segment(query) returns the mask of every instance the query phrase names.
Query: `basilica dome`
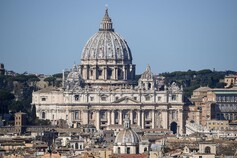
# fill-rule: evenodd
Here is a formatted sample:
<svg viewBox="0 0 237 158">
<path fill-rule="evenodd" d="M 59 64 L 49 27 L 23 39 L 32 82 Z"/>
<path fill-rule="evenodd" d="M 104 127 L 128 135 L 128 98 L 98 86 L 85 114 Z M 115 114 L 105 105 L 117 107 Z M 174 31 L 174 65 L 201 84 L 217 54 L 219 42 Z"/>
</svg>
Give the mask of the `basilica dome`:
<svg viewBox="0 0 237 158">
<path fill-rule="evenodd" d="M 127 43 L 119 34 L 115 33 L 112 25 L 112 21 L 108 14 L 108 9 L 106 9 L 105 14 L 102 20 L 99 31 L 92 36 L 87 42 L 82 52 L 81 61 L 88 61 L 93 60 L 91 61 L 98 60 L 106 60 L 115 61 L 119 63 L 123 63 L 130 64 L 132 63 L 132 55 L 129 47 Z"/>
<path fill-rule="evenodd" d="M 78 68 L 79 72 L 80 72 L 83 79 L 87 85 L 91 87 L 96 86 L 104 87 L 105 89 L 109 86 L 123 86 L 133 84 L 134 86 L 135 82 L 135 72 L 136 66 L 132 62 L 132 54 L 130 49 L 126 41 L 118 34 L 114 30 L 112 21 L 108 14 L 108 10 L 106 7 L 105 13 L 100 24 L 99 31 L 92 36 L 88 41 L 83 49 L 81 57 L 81 63 Z"/>
</svg>

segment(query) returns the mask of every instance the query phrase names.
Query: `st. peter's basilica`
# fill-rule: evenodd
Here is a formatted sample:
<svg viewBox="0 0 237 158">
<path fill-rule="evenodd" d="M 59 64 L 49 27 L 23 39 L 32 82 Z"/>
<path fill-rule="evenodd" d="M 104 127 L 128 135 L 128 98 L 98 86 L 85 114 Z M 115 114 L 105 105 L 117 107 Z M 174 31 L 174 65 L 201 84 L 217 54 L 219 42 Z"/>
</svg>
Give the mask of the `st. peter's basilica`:
<svg viewBox="0 0 237 158">
<path fill-rule="evenodd" d="M 143 129 L 171 129 L 175 133 L 182 134 L 184 126 L 183 121 L 183 90 L 174 83 L 170 85 L 161 87 L 158 80 L 153 74 L 149 65 L 148 65 L 138 81 L 136 79 L 136 65 L 131 61 L 133 60 L 132 53 L 126 41 L 118 34 L 114 30 L 112 21 L 108 13 L 108 9 L 106 9 L 105 14 L 100 24 L 99 31 L 90 38 L 84 47 L 81 56 L 81 65 L 74 65 L 70 72 L 63 72 L 63 84 L 61 88 L 55 89 L 46 88 L 33 93 L 32 104 L 36 106 L 36 115 L 41 119 L 48 119 L 54 124 L 60 119 L 65 120 L 69 127 L 76 127 L 81 124 L 93 124 L 98 129 L 109 129 L 113 126 L 118 125 L 122 125 L 125 116 L 129 116 L 131 126 L 141 127 Z"/>
</svg>

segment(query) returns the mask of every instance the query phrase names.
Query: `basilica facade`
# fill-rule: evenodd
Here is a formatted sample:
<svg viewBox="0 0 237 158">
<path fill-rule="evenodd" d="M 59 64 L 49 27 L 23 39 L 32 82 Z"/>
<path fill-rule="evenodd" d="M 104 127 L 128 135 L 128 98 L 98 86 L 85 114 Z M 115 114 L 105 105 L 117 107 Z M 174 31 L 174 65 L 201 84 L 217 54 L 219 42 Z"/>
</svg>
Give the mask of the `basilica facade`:
<svg viewBox="0 0 237 158">
<path fill-rule="evenodd" d="M 142 74 L 139 80 L 136 80 L 136 65 L 132 63 L 133 57 L 130 49 L 126 41 L 118 34 L 114 30 L 112 21 L 108 13 L 108 8 L 105 13 L 100 25 L 99 31 L 90 38 L 86 44 L 82 52 L 80 65 L 74 65 L 70 71 L 63 72 L 63 84 L 61 88 L 53 89 L 48 88 L 33 92 L 32 99 L 32 105 L 36 105 L 36 115 L 41 119 L 50 119 L 53 125 L 60 119 L 64 119 L 71 128 L 81 124 L 91 124 L 95 125 L 97 129 L 107 129 L 112 125 L 122 125 L 125 116 L 129 116 L 131 125 L 135 125 L 144 129 L 153 129 L 157 128 L 164 129 L 171 129 L 175 133 L 182 134 L 184 125 L 183 122 L 183 91 L 182 87 L 178 87 L 175 83 L 167 86 L 159 87 L 159 81 L 154 76 L 149 65 Z"/>
</svg>

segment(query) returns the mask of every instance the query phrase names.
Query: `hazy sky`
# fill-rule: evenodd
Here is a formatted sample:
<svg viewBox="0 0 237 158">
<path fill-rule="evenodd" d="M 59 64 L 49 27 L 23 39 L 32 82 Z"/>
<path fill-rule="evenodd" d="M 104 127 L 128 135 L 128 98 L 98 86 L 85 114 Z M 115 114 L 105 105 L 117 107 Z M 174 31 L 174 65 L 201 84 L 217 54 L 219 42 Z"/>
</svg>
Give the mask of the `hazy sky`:
<svg viewBox="0 0 237 158">
<path fill-rule="evenodd" d="M 86 42 L 92 35 L 98 31 L 100 22 L 104 14 L 106 4 L 108 4 L 109 14 L 112 19 L 115 31 L 125 38 L 133 54 L 133 62 L 136 66 L 138 74 L 144 71 L 147 64 L 150 64 L 154 74 L 165 72 L 188 70 L 212 69 L 221 70 L 233 70 L 237 71 L 237 0 L 130 0 L 0 0 L 0 63 L 4 63 L 7 70 L 13 70 L 19 73 L 25 72 L 52 74 L 60 72 L 65 68 L 71 68 L 74 63 L 80 64 L 81 52 Z"/>
</svg>

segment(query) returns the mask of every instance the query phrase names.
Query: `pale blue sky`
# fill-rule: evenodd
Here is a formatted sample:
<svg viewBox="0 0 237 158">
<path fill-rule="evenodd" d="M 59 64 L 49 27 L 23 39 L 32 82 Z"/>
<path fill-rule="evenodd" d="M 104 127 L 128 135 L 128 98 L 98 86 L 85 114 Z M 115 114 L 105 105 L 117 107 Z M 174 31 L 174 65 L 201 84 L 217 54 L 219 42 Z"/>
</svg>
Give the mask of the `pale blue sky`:
<svg viewBox="0 0 237 158">
<path fill-rule="evenodd" d="M 109 14 L 112 19 L 115 31 L 124 37 L 131 49 L 134 58 L 133 63 L 137 64 L 137 74 L 143 72 L 147 64 L 151 65 L 152 70 L 155 74 L 166 72 L 188 70 L 212 69 L 221 70 L 232 70 L 237 71 L 237 0 L 133 0 L 0 0 L 0 62 L 5 64 L 6 69 L 22 73 L 26 71 L 33 73 L 39 73 L 52 74 L 60 72 L 65 68 L 71 68 L 74 63 L 79 64 L 83 47 L 89 38 L 98 31 L 100 21 L 104 14 L 105 4 L 108 4 L 109 10 Z"/>
</svg>

